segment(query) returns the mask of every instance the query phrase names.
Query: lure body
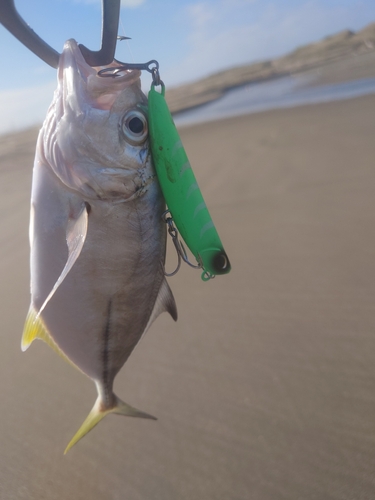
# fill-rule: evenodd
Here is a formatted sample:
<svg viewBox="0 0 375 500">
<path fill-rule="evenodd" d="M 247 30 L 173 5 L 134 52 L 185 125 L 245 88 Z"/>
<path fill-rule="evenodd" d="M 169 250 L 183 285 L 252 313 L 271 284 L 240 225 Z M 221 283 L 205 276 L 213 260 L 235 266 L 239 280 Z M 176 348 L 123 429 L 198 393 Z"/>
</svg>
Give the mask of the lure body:
<svg viewBox="0 0 375 500">
<path fill-rule="evenodd" d="M 151 145 L 153 159 L 163 194 L 174 221 L 182 237 L 200 265 L 212 275 L 229 273 L 231 266 L 200 190 L 195 177 L 164 97 L 164 86 L 160 94 L 153 86 L 148 94 L 149 106 L 149 121 Z"/>
<path fill-rule="evenodd" d="M 165 206 L 150 158 L 147 134 L 147 121 L 141 109 L 147 102 L 140 89 L 139 71 L 130 71 L 118 78 L 108 79 L 97 76 L 97 71 L 86 64 L 75 41 L 70 40 L 65 45 L 58 69 L 58 88 L 39 136 L 33 176 L 30 229 L 31 259 L 31 304 L 22 341 L 24 351 L 35 338 L 41 338 L 94 381 L 98 391 L 98 398 L 87 419 L 69 444 L 67 450 L 109 413 L 153 418 L 121 401 L 113 392 L 114 378 L 154 319 L 163 311 L 168 311 L 177 320 L 176 304 L 164 276 L 166 232 L 161 216 Z"/>
</svg>

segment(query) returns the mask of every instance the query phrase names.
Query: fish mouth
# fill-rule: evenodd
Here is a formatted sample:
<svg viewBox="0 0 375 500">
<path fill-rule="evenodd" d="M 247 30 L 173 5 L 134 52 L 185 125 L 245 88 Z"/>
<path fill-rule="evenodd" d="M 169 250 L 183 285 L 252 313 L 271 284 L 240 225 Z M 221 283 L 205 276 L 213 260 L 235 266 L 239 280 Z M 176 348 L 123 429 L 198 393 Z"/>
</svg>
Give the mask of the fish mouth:
<svg viewBox="0 0 375 500">
<path fill-rule="evenodd" d="M 124 71 L 119 77 L 103 78 L 97 74 L 101 67 L 92 67 L 87 64 L 75 40 L 66 41 L 59 61 L 58 74 L 58 86 L 43 125 L 44 132 L 40 144 L 41 154 L 62 182 L 72 190 L 77 191 L 87 199 L 115 199 L 120 198 L 126 200 L 142 187 L 141 170 L 149 169 L 148 156 L 143 151 L 148 151 L 147 136 L 144 141 L 135 147 L 122 137 L 120 128 L 123 118 L 128 110 L 137 109 L 139 104 L 144 104 L 148 101 L 140 89 L 140 70 Z"/>
<path fill-rule="evenodd" d="M 58 71 L 58 83 L 63 92 L 64 100 L 74 101 L 73 96 L 77 98 L 75 105 L 81 107 L 86 103 L 91 107 L 104 110 L 110 110 L 118 95 L 125 89 L 138 81 L 140 86 L 140 80 L 141 72 L 138 70 L 128 70 L 123 72 L 118 76 L 111 78 L 103 78 L 97 74 L 102 69 L 117 66 L 119 65 L 114 61 L 106 66 L 96 67 L 92 67 L 87 64 L 81 52 L 77 43 L 74 39 L 70 39 L 65 42 L 63 51 L 60 57 Z"/>
</svg>

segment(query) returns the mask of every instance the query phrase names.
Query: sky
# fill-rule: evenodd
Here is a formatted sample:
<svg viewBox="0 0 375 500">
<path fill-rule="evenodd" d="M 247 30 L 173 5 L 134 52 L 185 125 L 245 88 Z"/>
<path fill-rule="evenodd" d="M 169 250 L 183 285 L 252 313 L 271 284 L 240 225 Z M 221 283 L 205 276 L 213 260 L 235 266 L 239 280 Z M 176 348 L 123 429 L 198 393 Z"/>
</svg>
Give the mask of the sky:
<svg viewBox="0 0 375 500">
<path fill-rule="evenodd" d="M 116 58 L 128 62 L 145 62 L 151 59 L 159 60 L 161 76 L 167 88 L 195 80 L 223 69 L 283 55 L 300 45 L 309 43 L 345 29 L 359 30 L 375 20 L 375 0 L 126 0 L 122 0 L 119 34 L 131 37 L 130 41 L 117 42 Z M 56 86 L 56 70 L 47 65 L 30 52 L 0 24 L 0 51 L 3 64 L 3 72 L 0 81 L 0 133 L 27 127 L 42 122 Z M 93 50 L 99 50 L 101 39 L 101 0 L 14 0 L 18 11 L 24 19 L 47 43 L 60 53 L 66 39 L 73 38 Z M 146 90 L 150 83 L 149 73 L 143 73 L 143 86 Z"/>
</svg>

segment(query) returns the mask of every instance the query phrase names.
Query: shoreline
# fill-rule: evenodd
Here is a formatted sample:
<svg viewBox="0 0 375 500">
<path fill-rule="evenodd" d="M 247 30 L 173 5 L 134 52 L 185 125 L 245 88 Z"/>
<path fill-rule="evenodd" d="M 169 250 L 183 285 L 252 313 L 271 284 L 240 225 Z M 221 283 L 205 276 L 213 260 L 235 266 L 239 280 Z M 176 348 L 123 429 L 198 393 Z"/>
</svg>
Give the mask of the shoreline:
<svg viewBox="0 0 375 500">
<path fill-rule="evenodd" d="M 375 77 L 334 83 L 326 83 L 322 85 L 314 85 L 315 81 L 306 82 L 306 77 L 299 78 L 292 75 L 261 84 L 247 84 L 242 88 L 229 92 L 216 103 L 210 103 L 173 115 L 176 126 L 180 128 L 199 123 L 208 123 L 226 118 L 262 112 L 269 110 L 286 109 L 308 105 L 346 100 L 375 93 Z"/>
<path fill-rule="evenodd" d="M 346 30 L 309 45 L 299 47 L 290 53 L 273 60 L 256 62 L 251 64 L 232 68 L 213 74 L 194 82 L 169 89 L 167 99 L 169 106 L 173 113 L 180 112 L 215 101 L 224 95 L 228 91 L 250 83 L 266 82 L 284 76 L 295 76 L 307 74 L 313 74 L 317 80 L 317 85 L 322 84 L 326 81 L 331 82 L 346 81 L 367 76 L 375 77 L 375 22 L 356 33 Z"/>
<path fill-rule="evenodd" d="M 185 124 L 175 124 L 179 130 L 206 124 L 212 124 L 217 122 L 249 116 L 253 115 L 281 110 L 289 110 L 297 108 L 328 104 L 336 102 L 340 102 L 358 99 L 362 97 L 369 97 L 374 95 L 372 92 L 363 94 L 346 97 L 315 102 L 306 102 L 294 104 L 289 104 L 272 107 L 268 107 L 232 115 L 205 119 Z M 43 123 L 37 125 L 33 125 L 19 130 L 7 132 L 0 134 L 0 157 L 1 155 L 2 143 L 8 143 L 7 148 L 12 144 L 19 140 L 29 142 L 31 137 L 35 136 L 35 142 L 40 129 Z M 353 79 L 344 81 L 335 79 L 333 74 L 325 75 L 321 78 L 322 85 L 329 85 L 332 83 L 346 83 L 357 79 Z M 182 116 L 186 113 L 204 108 L 207 103 L 203 103 L 192 107 L 179 113 L 179 112 L 172 114 L 173 118 L 178 120 L 180 113 Z M 311 81 L 311 84 L 305 85 L 300 86 L 305 87 L 313 88 L 321 85 Z M 277 81 L 280 77 L 274 77 L 271 81 Z M 244 84 L 240 86 L 246 88 L 249 84 Z M 374 78 L 375 76 L 375 66 L 374 68 Z M 375 62 L 375 53 L 374 60 Z"/>
<path fill-rule="evenodd" d="M 90 380 L 59 358 L 44 342 L 35 341 L 25 354 L 20 349 L 22 328 L 29 304 L 29 254 L 28 229 L 31 179 L 37 128 L 0 139 L 0 314 L 3 322 L 0 340 L 0 392 L 2 400 L 0 498 L 62 500 L 145 499 L 157 497 L 166 500 L 253 498 L 259 500 L 321 498 L 371 498 L 374 490 L 375 338 L 375 233 L 374 160 L 375 96 L 363 96 L 353 99 L 258 113 L 184 128 L 180 135 L 232 266 L 232 272 L 204 284 L 198 272 L 184 265 L 176 276 L 167 280 L 177 301 L 179 316 L 177 324 L 165 313 L 158 318 L 116 378 L 116 395 L 158 417 L 157 422 L 110 416 L 64 457 L 62 450 L 92 405 L 95 391 Z M 167 269 L 172 269 L 176 259 L 174 247 L 168 242 Z"/>
</svg>

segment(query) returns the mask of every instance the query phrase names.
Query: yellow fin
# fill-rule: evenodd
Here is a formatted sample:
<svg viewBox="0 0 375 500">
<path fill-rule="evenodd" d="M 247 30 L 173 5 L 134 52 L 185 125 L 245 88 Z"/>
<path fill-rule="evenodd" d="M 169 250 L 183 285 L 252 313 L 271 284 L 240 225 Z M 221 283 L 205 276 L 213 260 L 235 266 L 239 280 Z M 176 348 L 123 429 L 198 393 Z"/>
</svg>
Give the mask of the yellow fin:
<svg viewBox="0 0 375 500">
<path fill-rule="evenodd" d="M 40 316 L 38 317 L 34 308 L 31 304 L 29 310 L 25 323 L 21 343 L 21 347 L 22 351 L 26 351 L 32 342 L 37 338 L 42 340 L 54 350 L 60 357 L 73 366 L 76 367 L 72 361 L 67 357 L 52 338 L 44 324 Z"/>
<path fill-rule="evenodd" d="M 107 414 L 112 413 L 128 416 L 146 418 L 156 420 L 156 418 L 131 406 L 114 396 L 116 403 L 114 408 L 102 410 L 102 404 L 100 396 L 99 396 L 94 406 L 85 420 L 77 432 L 71 440 L 63 453 L 65 454 L 83 437 L 97 425 Z"/>
</svg>

